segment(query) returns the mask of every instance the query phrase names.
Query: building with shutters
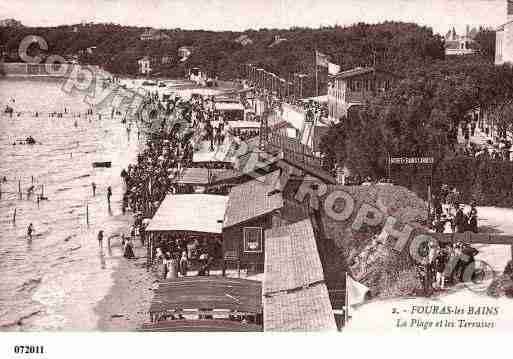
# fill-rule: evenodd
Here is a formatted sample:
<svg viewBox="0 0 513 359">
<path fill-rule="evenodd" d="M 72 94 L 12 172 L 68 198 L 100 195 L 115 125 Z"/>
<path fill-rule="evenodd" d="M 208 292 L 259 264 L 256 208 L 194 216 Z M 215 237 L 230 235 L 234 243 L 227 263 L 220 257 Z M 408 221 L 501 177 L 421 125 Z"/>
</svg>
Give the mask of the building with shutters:
<svg viewBox="0 0 513 359">
<path fill-rule="evenodd" d="M 505 23 L 499 26 L 496 30 L 496 39 L 495 62 L 496 65 L 501 65 L 505 63 L 513 63 L 513 0 L 506 0 L 506 16 Z"/>
<path fill-rule="evenodd" d="M 351 111 L 356 110 L 368 100 L 376 96 L 379 92 L 383 92 L 390 89 L 397 76 L 387 72 L 378 70 L 373 67 L 358 67 L 350 70 L 341 72 L 331 77 L 328 86 L 328 118 L 332 121 L 337 122 L 343 117 L 349 116 Z"/>
</svg>

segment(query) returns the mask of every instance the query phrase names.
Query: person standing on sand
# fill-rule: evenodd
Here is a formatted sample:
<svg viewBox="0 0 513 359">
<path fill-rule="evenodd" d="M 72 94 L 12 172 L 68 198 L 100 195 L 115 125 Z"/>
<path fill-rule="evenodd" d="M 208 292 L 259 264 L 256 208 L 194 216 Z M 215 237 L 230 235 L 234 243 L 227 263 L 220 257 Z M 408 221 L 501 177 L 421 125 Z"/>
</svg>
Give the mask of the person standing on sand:
<svg viewBox="0 0 513 359">
<path fill-rule="evenodd" d="M 110 207 L 110 199 L 112 195 L 112 190 L 111 186 L 108 186 L 107 191 L 107 198 L 108 204 Z"/>
<path fill-rule="evenodd" d="M 34 228 L 32 223 L 30 223 L 27 230 L 27 233 L 29 240 L 32 240 L 32 233 L 34 232 Z"/>
<path fill-rule="evenodd" d="M 102 247 L 103 235 L 103 230 L 100 230 L 98 233 L 97 240 L 98 238 L 98 240 L 100 250 L 103 246 Z"/>
<path fill-rule="evenodd" d="M 91 183 L 93 196 L 94 198 L 96 190 L 96 186 L 95 182 L 93 182 Z"/>
<path fill-rule="evenodd" d="M 162 273 L 162 279 L 166 279 L 167 278 L 168 268 L 168 262 L 171 258 L 169 254 L 168 256 L 168 252 L 163 255 L 162 265 L 161 270 L 162 270 L 161 275 Z"/>
<path fill-rule="evenodd" d="M 170 254 L 168 251 L 167 255 L 168 254 L 170 258 L 167 262 L 167 274 L 166 279 L 174 279 L 178 278 L 178 261 L 174 254 Z"/>
<path fill-rule="evenodd" d="M 187 252 L 183 251 L 182 254 L 179 264 L 180 270 L 180 272 L 182 276 L 186 276 L 187 274 L 187 269 L 188 263 L 187 256 Z"/>
<path fill-rule="evenodd" d="M 125 244 L 124 257 L 128 259 L 132 259 L 135 258 L 133 247 L 132 238 L 129 237 L 126 243 Z"/>
</svg>

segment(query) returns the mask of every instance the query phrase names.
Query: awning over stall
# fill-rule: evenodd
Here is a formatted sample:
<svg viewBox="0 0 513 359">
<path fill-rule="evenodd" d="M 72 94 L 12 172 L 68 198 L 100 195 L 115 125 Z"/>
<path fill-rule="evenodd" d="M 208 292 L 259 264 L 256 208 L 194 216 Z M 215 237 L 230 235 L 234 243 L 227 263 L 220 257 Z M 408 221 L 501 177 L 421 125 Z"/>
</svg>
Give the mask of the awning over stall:
<svg viewBox="0 0 513 359">
<path fill-rule="evenodd" d="M 224 102 L 216 102 L 215 104 L 215 108 L 216 110 L 225 111 L 231 111 L 238 110 L 242 111 L 244 110 L 244 106 L 240 103 Z"/>
<path fill-rule="evenodd" d="M 167 195 L 155 214 L 145 232 L 168 231 L 184 231 L 220 234 L 222 231 L 223 220 L 228 199 L 228 196 L 200 194 L 182 194 L 178 195 Z"/>
<path fill-rule="evenodd" d="M 262 124 L 258 121 L 228 121 L 228 127 L 232 129 L 260 129 L 261 125 Z"/>
<path fill-rule="evenodd" d="M 200 167 L 202 168 L 188 168 L 184 169 L 182 173 L 178 177 L 175 182 L 179 184 L 187 184 L 201 186 L 208 185 L 214 181 L 219 182 L 217 178 L 222 178 L 226 177 L 231 178 L 236 177 L 240 175 L 240 173 L 234 170 L 224 169 L 209 169 Z"/>
<path fill-rule="evenodd" d="M 235 154 L 232 147 L 232 142 L 227 136 L 224 141 L 220 146 L 216 145 L 213 147 L 215 148 L 212 152 L 210 146 L 210 141 L 203 141 L 197 145 L 194 151 L 193 156 L 193 163 L 233 163 L 235 159 L 234 156 Z"/>
</svg>

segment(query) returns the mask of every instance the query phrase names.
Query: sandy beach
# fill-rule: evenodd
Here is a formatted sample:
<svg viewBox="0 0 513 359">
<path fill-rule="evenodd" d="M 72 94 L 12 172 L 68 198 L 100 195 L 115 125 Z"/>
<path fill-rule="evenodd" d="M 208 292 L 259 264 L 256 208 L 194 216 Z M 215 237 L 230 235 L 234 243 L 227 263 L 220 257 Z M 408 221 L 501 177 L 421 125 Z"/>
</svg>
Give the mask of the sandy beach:
<svg viewBox="0 0 513 359">
<path fill-rule="evenodd" d="M 148 321 L 149 317 L 147 312 L 153 295 L 152 288 L 152 284 L 156 279 L 151 272 L 146 270 L 146 256 L 145 247 L 142 247 L 140 241 L 137 241 L 135 248 L 136 259 L 121 259 L 119 265 L 113 273 L 114 284 L 107 295 L 95 306 L 95 311 L 99 317 L 98 326 L 97 330 L 106 331 L 132 331 L 137 329 L 143 322 Z"/>
</svg>

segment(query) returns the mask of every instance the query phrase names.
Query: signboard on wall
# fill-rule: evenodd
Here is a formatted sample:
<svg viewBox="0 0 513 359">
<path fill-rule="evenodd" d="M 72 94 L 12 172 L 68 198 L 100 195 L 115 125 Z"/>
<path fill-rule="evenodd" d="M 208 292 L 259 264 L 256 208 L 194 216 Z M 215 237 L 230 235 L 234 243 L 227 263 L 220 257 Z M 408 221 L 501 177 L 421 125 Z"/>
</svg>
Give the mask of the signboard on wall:
<svg viewBox="0 0 513 359">
<path fill-rule="evenodd" d="M 389 160 L 390 164 L 433 164 L 434 162 L 434 158 L 432 157 L 390 157 Z"/>
<path fill-rule="evenodd" d="M 263 250 L 263 231 L 261 227 L 243 227 L 243 251 L 246 253 L 261 253 Z"/>
</svg>

